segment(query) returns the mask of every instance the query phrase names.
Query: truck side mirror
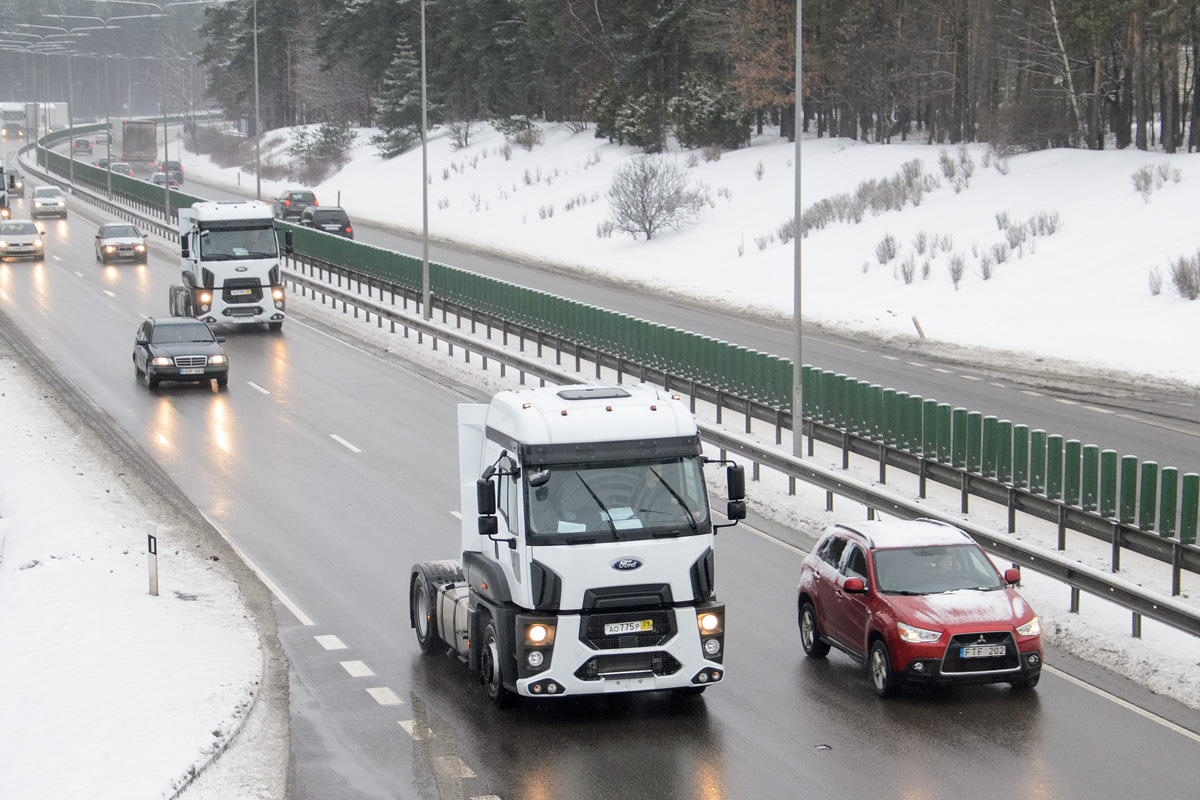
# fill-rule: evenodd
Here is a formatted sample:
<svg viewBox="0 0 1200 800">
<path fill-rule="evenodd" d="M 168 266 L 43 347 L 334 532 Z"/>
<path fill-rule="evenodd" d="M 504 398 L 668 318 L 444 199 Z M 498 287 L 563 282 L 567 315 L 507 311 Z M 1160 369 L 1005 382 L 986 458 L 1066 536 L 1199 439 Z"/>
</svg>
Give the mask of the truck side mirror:
<svg viewBox="0 0 1200 800">
<path fill-rule="evenodd" d="M 181 254 L 182 258 L 190 258 L 190 252 L 187 237 L 185 236 L 181 238 Z"/>
<path fill-rule="evenodd" d="M 478 513 L 482 516 L 495 515 L 496 511 L 496 499 L 494 486 L 491 479 L 479 478 L 476 485 L 477 491 L 477 503 Z"/>
<path fill-rule="evenodd" d="M 745 500 L 728 501 L 726 516 L 731 520 L 737 521 L 746 519 L 747 509 Z"/>
<path fill-rule="evenodd" d="M 290 255 L 294 252 L 293 243 L 293 232 L 289 230 L 285 232 L 285 253 Z"/>
<path fill-rule="evenodd" d="M 728 484 L 727 496 L 730 501 L 740 501 L 745 499 L 745 480 L 744 467 L 740 465 L 734 464 L 727 467 L 727 486 Z"/>
<path fill-rule="evenodd" d="M 497 518 L 493 515 L 479 515 L 478 522 L 479 535 L 484 536 L 491 537 L 496 535 L 498 531 L 498 523 Z"/>
</svg>

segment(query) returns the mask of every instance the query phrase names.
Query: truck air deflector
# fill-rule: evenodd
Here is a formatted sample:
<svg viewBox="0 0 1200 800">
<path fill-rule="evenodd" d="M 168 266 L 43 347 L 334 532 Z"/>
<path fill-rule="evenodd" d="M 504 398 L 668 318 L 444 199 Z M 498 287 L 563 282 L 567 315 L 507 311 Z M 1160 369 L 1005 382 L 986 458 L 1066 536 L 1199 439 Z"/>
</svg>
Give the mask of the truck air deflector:
<svg viewBox="0 0 1200 800">
<path fill-rule="evenodd" d="M 564 444 L 539 444 L 518 446 L 518 452 L 522 463 L 526 466 L 635 460 L 697 457 L 702 453 L 699 435 L 621 441 L 584 442 Z M 489 427 L 489 438 L 497 440 Z"/>
</svg>

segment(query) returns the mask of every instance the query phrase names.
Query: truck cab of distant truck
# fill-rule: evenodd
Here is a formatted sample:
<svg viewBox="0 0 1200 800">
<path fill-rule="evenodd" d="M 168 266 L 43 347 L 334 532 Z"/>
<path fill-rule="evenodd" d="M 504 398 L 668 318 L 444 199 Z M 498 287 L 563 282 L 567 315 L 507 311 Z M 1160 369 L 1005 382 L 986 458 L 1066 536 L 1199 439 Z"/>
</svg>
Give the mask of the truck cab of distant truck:
<svg viewBox="0 0 1200 800">
<path fill-rule="evenodd" d="M 279 249 L 272 210 L 267 204 L 256 201 L 210 202 L 179 209 L 179 221 L 182 267 L 182 283 L 170 287 L 170 309 L 173 316 L 193 316 L 212 324 L 266 324 L 273 330 L 280 329 L 285 318 L 285 299 Z M 291 252 L 291 235 L 289 231 L 285 251 Z"/>
<path fill-rule="evenodd" d="M 696 423 L 677 396 L 645 386 L 581 385 L 501 392 L 487 405 L 459 405 L 462 561 L 421 562 L 413 567 L 409 584 L 411 619 L 423 652 L 452 651 L 477 672 L 492 702 L 502 706 L 511 696 L 552 697 L 647 691 L 694 695 L 724 679 L 725 606 L 717 600 L 715 581 L 715 523 L 710 513 L 703 466 L 716 462 L 703 456 Z M 745 516 L 744 473 L 739 465 L 728 467 L 728 517 L 734 524 Z"/>
</svg>

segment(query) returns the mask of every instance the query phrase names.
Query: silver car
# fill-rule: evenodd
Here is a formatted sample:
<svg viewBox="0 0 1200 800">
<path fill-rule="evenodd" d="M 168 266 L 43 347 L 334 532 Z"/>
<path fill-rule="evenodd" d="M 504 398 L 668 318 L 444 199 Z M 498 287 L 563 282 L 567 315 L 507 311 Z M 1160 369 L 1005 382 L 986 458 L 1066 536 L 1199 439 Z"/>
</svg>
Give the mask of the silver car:
<svg viewBox="0 0 1200 800">
<path fill-rule="evenodd" d="M 32 206 L 30 210 L 31 217 L 35 219 L 47 216 L 56 216 L 66 219 L 68 214 L 65 196 L 60 188 L 56 186 L 39 186 L 33 189 L 32 200 Z"/>
<path fill-rule="evenodd" d="M 105 263 L 115 260 L 131 260 L 144 262 L 147 254 L 145 239 L 134 225 L 126 222 L 109 222 L 100 226 L 95 237 L 95 254 L 98 261 Z"/>
<path fill-rule="evenodd" d="M 44 256 L 44 231 L 39 230 L 32 220 L 14 220 L 0 221 L 0 259 L 11 258 L 33 258 L 40 261 Z"/>
</svg>

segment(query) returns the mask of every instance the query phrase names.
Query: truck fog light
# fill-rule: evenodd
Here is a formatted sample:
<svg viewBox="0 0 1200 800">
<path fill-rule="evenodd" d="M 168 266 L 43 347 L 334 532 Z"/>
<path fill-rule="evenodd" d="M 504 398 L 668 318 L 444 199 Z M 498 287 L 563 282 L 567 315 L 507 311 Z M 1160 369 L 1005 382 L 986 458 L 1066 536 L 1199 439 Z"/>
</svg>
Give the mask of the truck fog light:
<svg viewBox="0 0 1200 800">
<path fill-rule="evenodd" d="M 543 664 L 544 660 L 543 654 L 539 651 L 530 651 L 527 657 L 527 661 L 530 667 L 537 668 Z"/>
<path fill-rule="evenodd" d="M 555 683 L 550 683 L 548 687 L 548 691 L 551 695 L 557 693 L 559 686 Z"/>
<path fill-rule="evenodd" d="M 711 656 L 719 653 L 721 646 L 720 641 L 716 639 L 710 639 L 705 641 L 704 648 L 705 653 Z"/>
<path fill-rule="evenodd" d="M 708 679 L 707 673 L 701 672 L 695 679 L 700 683 L 707 683 Z"/>
</svg>

